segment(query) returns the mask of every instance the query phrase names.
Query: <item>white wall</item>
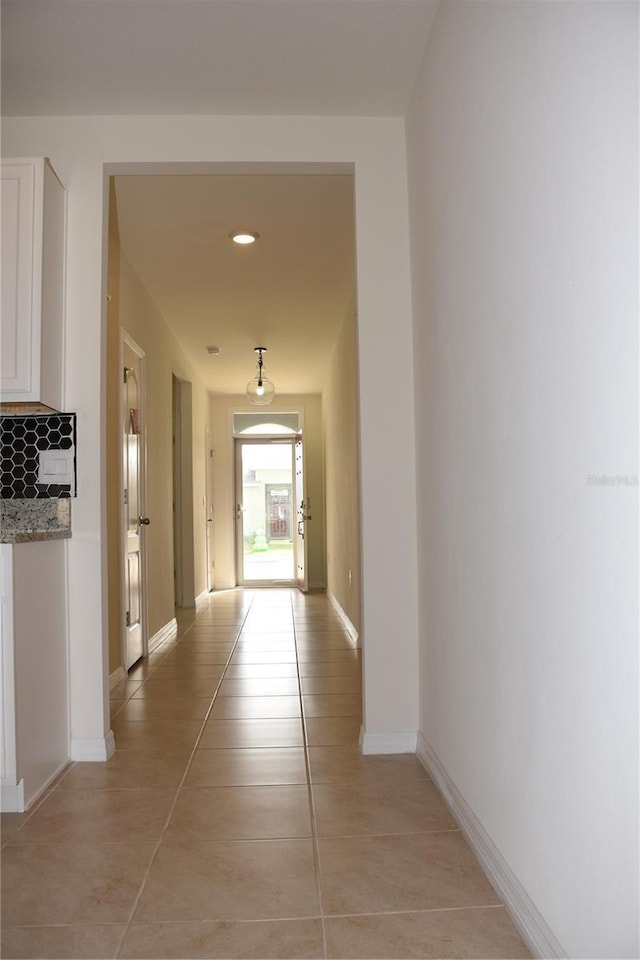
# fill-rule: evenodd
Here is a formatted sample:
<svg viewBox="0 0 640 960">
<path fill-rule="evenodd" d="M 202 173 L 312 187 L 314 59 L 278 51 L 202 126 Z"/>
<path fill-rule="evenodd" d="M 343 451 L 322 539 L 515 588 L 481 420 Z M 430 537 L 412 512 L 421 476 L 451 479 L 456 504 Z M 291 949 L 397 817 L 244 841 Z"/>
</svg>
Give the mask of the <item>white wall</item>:
<svg viewBox="0 0 640 960">
<path fill-rule="evenodd" d="M 408 120 L 416 375 L 419 526 L 421 750 L 450 782 L 542 915 L 538 933 L 573 957 L 638 957 L 638 488 L 634 485 L 590 486 L 588 475 L 638 476 L 638 6 L 631 3 L 457 3 L 441 4 Z"/>
<path fill-rule="evenodd" d="M 360 476 L 358 452 L 359 413 L 358 408 L 357 341 L 356 321 L 353 313 L 345 319 L 333 354 L 328 377 L 323 394 L 323 424 L 325 451 L 325 476 L 327 523 L 327 587 L 329 595 L 335 598 L 357 632 L 361 633 L 361 540 L 360 517 Z M 379 440 L 379 457 L 386 457 L 386 439 L 381 436 Z M 395 512 L 397 505 L 391 504 L 385 509 Z"/>
<path fill-rule="evenodd" d="M 65 554 L 67 541 L 45 541 L 15 544 L 11 549 L 13 553 L 13 626 L 16 728 L 17 781 L 24 779 L 24 802 L 27 809 L 67 763 L 69 746 L 68 709 L 66 596 L 66 573 Z"/>
<path fill-rule="evenodd" d="M 3 150 L 6 156 L 48 155 L 68 190 L 68 212 L 66 406 L 78 412 L 78 499 L 74 505 L 73 536 L 70 546 L 71 723 L 75 734 L 94 739 L 98 755 L 108 726 L 105 555 L 102 409 L 104 281 L 105 163 L 112 173 L 130 171 L 129 163 L 202 163 L 231 162 L 352 163 L 355 170 L 359 304 L 359 350 L 361 369 L 361 440 L 364 596 L 364 628 L 367 633 L 365 708 L 367 727 L 381 735 L 409 734 L 414 740 L 417 726 L 417 630 L 414 436 L 406 159 L 403 121 L 397 118 L 153 117 L 3 118 Z M 379 462 L 379 432 L 388 434 L 388 460 Z M 399 517 L 385 514 L 382 507 L 392 501 L 407 505 Z M 383 393 L 377 389 L 377 371 L 383 368 L 389 389 Z"/>
</svg>

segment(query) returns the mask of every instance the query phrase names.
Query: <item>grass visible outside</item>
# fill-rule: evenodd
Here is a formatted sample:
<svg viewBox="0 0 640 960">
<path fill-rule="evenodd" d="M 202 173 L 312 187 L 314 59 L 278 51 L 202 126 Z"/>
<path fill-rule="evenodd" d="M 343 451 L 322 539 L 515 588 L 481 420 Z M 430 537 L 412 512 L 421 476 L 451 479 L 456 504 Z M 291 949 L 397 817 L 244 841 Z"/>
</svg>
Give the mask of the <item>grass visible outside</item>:
<svg viewBox="0 0 640 960">
<path fill-rule="evenodd" d="M 267 581 L 283 579 L 290 580 L 294 579 L 294 547 L 292 542 L 281 541 L 271 543 L 268 549 L 253 551 L 250 546 L 245 546 L 243 561 L 243 576 L 245 581 L 258 580 Z"/>
<path fill-rule="evenodd" d="M 270 552 L 287 551 L 291 551 L 293 547 L 293 541 L 272 541 L 267 543 L 267 550 L 255 550 L 251 545 L 245 545 L 245 554 L 256 554 Z"/>
</svg>

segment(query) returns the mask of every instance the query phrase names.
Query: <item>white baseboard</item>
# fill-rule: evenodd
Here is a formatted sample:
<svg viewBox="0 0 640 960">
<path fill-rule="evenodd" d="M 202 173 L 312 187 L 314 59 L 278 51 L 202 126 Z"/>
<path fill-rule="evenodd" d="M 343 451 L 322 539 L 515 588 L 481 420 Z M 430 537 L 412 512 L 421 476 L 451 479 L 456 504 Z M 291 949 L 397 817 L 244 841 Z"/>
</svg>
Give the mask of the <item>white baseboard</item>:
<svg viewBox="0 0 640 960">
<path fill-rule="evenodd" d="M 520 933 L 535 957 L 551 960 L 568 956 L 522 885 L 452 780 L 423 735 L 418 733 L 417 756 L 440 790 L 452 814 L 473 850 L 485 874 L 504 903 Z"/>
<path fill-rule="evenodd" d="M 177 621 L 175 617 L 169 621 L 148 640 L 148 654 L 151 654 L 155 649 L 168 640 L 173 639 L 177 633 Z"/>
<path fill-rule="evenodd" d="M 0 806 L 1 812 L 24 812 L 30 809 L 43 795 L 69 765 L 69 760 L 65 759 L 34 792 L 31 796 L 25 798 L 24 779 L 21 779 L 17 785 L 11 785 L 2 784 L 0 792 Z"/>
<path fill-rule="evenodd" d="M 126 673 L 123 666 L 119 666 L 109 677 L 110 691 L 121 682 L 126 679 Z"/>
<path fill-rule="evenodd" d="M 367 733 L 361 726 L 359 742 L 362 755 L 395 754 L 411 753 L 415 754 L 416 750 L 417 736 L 416 732 L 409 731 L 386 734 Z"/>
<path fill-rule="evenodd" d="M 326 589 L 326 583 L 323 581 L 310 581 L 309 586 L 309 592 L 324 592 Z"/>
<path fill-rule="evenodd" d="M 22 778 L 18 784 L 0 785 L 0 812 L 5 813 L 21 813 L 25 811 L 24 796 L 24 781 Z"/>
<path fill-rule="evenodd" d="M 328 592 L 327 596 L 330 602 L 338 614 L 355 646 L 358 648 L 361 646 L 359 633 L 336 598 L 332 593 Z"/>
<path fill-rule="evenodd" d="M 203 590 L 195 599 L 195 604 L 196 608 L 201 605 L 210 598 L 211 592 L 207 590 Z"/>
<path fill-rule="evenodd" d="M 104 762 L 115 752 L 115 741 L 113 733 L 110 729 L 103 738 L 88 738 L 72 739 L 70 746 L 70 760 L 86 762 Z"/>
</svg>

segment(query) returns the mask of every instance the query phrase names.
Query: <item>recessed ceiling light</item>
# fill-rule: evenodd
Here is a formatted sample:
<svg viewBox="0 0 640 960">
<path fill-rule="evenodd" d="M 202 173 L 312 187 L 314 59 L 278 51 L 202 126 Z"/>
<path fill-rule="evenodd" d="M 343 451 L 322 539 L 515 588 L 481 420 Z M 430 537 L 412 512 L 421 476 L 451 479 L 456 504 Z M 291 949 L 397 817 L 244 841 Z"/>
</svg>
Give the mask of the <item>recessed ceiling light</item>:
<svg viewBox="0 0 640 960">
<path fill-rule="evenodd" d="M 260 236 L 256 231 L 237 230 L 239 231 L 233 231 L 228 235 L 234 242 L 240 245 L 249 245 L 254 243 Z"/>
<path fill-rule="evenodd" d="M 220 354 L 221 353 L 221 349 L 217 346 L 207 346 L 207 353 L 210 355 L 216 356 Z"/>
</svg>

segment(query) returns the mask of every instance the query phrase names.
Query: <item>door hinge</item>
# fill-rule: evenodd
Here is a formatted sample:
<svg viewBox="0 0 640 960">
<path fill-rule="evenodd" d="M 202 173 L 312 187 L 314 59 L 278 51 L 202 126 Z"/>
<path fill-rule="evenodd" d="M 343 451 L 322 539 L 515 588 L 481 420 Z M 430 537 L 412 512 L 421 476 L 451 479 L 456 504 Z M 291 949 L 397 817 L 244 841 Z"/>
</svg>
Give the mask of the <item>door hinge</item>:
<svg viewBox="0 0 640 960">
<path fill-rule="evenodd" d="M 128 611 L 126 611 L 126 626 L 129 627 L 130 627 L 130 612 Z"/>
<path fill-rule="evenodd" d="M 124 488 L 123 495 L 123 501 L 124 505 L 128 505 L 128 490 Z"/>
</svg>

